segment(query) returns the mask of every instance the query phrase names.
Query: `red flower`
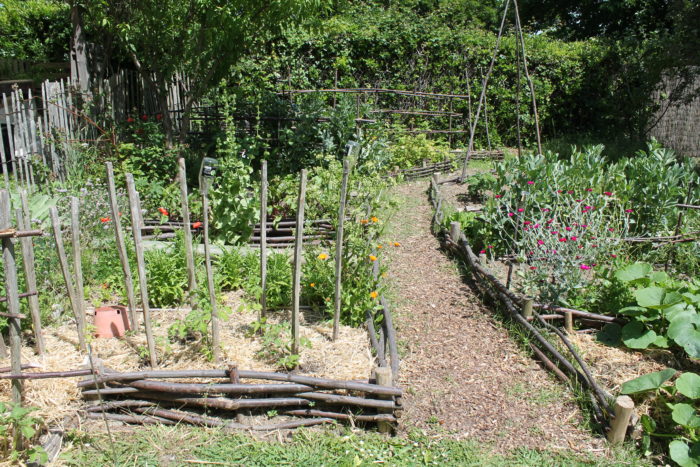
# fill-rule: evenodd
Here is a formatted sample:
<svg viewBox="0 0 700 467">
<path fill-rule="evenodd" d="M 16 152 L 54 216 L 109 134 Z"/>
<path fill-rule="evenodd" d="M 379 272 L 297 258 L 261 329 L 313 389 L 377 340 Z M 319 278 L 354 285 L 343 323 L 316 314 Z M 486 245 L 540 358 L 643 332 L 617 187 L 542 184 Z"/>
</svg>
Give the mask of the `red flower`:
<svg viewBox="0 0 700 467">
<path fill-rule="evenodd" d="M 574 192 L 573 190 L 570 190 L 566 193 L 571 194 L 575 193 Z"/>
<path fill-rule="evenodd" d="M 567 226 L 566 228 L 565 226 L 565 230 L 567 231 L 571 231 L 572 229 L 572 228 Z"/>
<path fill-rule="evenodd" d="M 495 195 L 495 198 L 499 199 L 497 198 L 502 198 L 502 195 Z"/>
<path fill-rule="evenodd" d="M 569 238 L 573 241 L 577 241 L 578 237 L 577 236 L 573 236 Z"/>
<path fill-rule="evenodd" d="M 141 117 L 142 122 L 143 121 L 147 121 L 148 120 L 148 116 L 145 114 L 144 113 Z"/>
<path fill-rule="evenodd" d="M 134 121 L 135 120 L 131 117 L 129 117 L 125 120 L 129 123 L 133 123 Z"/>
<path fill-rule="evenodd" d="M 608 196 L 612 196 L 612 192 L 607 191 L 603 193 L 605 194 L 604 195 Z"/>
<path fill-rule="evenodd" d="M 615 254 L 611 254 L 612 259 L 613 258 L 616 258 L 618 256 Z"/>
<path fill-rule="evenodd" d="M 519 212 L 523 212 L 524 210 L 524 208 L 518 208 L 517 211 Z"/>
<path fill-rule="evenodd" d="M 192 223 L 192 228 L 194 229 L 198 229 L 202 227 L 203 223 L 200 221 Z"/>
<path fill-rule="evenodd" d="M 103 223 L 106 223 L 112 220 L 111 219 L 110 217 L 102 217 L 101 219 L 100 217 L 100 221 Z"/>
<path fill-rule="evenodd" d="M 480 254 L 485 254 L 486 252 L 486 250 L 482 250 L 481 249 Z"/>
<path fill-rule="evenodd" d="M 163 120 L 161 119 L 163 118 L 162 114 L 158 113 L 155 117 L 157 121 Z"/>
<path fill-rule="evenodd" d="M 591 188 L 587 188 L 586 190 L 587 192 L 591 192 L 594 190 Z"/>
<path fill-rule="evenodd" d="M 161 207 L 157 209 L 162 215 L 168 217 L 169 215 L 168 211 L 165 208 Z"/>
<path fill-rule="evenodd" d="M 559 237 L 559 242 L 567 242 L 567 239 L 564 237 L 560 238 Z"/>
<path fill-rule="evenodd" d="M 534 266 L 532 266 L 531 265 L 530 270 L 535 270 L 538 268 Z"/>
<path fill-rule="evenodd" d="M 525 220 L 524 225 L 529 225 L 533 222 L 529 221 L 526 221 Z"/>
</svg>

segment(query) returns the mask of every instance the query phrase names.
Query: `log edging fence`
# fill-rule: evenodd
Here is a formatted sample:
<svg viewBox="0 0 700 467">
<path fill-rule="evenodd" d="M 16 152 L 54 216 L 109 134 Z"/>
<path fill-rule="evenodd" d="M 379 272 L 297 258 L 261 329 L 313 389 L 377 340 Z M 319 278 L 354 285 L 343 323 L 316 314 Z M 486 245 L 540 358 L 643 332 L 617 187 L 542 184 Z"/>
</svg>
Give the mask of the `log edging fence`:
<svg viewBox="0 0 700 467">
<path fill-rule="evenodd" d="M 550 319 L 561 319 L 565 320 L 568 333 L 572 331 L 572 322 L 575 317 L 591 322 L 605 323 L 612 321 L 611 317 L 551 305 L 534 303 L 532 299 L 513 292 L 494 275 L 473 252 L 468 239 L 457 222 L 451 223 L 449 231 L 442 226 L 444 220 L 443 201 L 440 191 L 439 174 L 433 174 L 428 191 L 429 198 L 434 210 L 432 221 L 433 232 L 440 240 L 443 249 L 465 262 L 471 275 L 474 284 L 480 293 L 491 298 L 495 304 L 504 309 L 513 322 L 524 330 L 534 338 L 530 345 L 534 353 L 548 370 L 552 371 L 556 376 L 571 385 L 577 383 L 589 393 L 591 406 L 595 417 L 605 430 L 612 428 L 615 418 L 615 407 L 619 401 L 620 397 L 616 399 L 598 384 L 584 361 L 567 337 L 566 332 L 550 324 Z M 552 343 L 541 329 L 544 329 L 557 336 L 560 344 Z M 534 308 L 550 311 L 549 315 L 541 315 Z"/>
</svg>

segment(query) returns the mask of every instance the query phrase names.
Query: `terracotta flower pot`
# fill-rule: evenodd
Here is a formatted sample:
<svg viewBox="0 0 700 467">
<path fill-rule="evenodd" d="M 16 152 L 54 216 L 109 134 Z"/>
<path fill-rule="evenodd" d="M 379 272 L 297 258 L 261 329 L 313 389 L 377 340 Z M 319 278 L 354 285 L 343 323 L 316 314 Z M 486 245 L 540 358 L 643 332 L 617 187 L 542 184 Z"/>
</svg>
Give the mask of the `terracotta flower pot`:
<svg viewBox="0 0 700 467">
<path fill-rule="evenodd" d="M 114 306 L 105 306 L 96 309 L 94 323 L 96 327 L 95 337 L 103 338 L 122 337 L 130 327 L 126 311 L 126 307 L 116 305 Z"/>
</svg>

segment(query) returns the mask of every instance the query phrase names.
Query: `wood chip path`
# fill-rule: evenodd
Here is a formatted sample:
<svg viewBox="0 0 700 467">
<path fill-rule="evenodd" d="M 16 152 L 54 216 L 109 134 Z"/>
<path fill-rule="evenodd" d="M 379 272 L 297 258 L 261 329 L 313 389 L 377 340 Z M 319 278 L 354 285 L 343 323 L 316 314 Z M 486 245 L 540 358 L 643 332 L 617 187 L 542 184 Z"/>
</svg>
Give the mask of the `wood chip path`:
<svg viewBox="0 0 700 467">
<path fill-rule="evenodd" d="M 569 390 L 560 384 L 519 348 L 500 322 L 463 281 L 455 262 L 440 251 L 438 241 L 430 232 L 431 210 L 425 191 L 428 183 L 422 181 L 398 186 L 393 190 L 401 206 L 388 222 L 386 240 L 400 242 L 400 247 L 390 249 L 389 275 L 398 331 L 399 347 L 402 354 L 400 384 L 406 391 L 404 402 L 406 408 L 400 424 L 400 431 L 407 433 L 418 428 L 431 435 L 473 439 L 491 444 L 496 451 L 505 451 L 519 447 L 558 449 L 581 451 L 601 451 L 604 442 L 582 426 L 582 416 Z"/>
</svg>

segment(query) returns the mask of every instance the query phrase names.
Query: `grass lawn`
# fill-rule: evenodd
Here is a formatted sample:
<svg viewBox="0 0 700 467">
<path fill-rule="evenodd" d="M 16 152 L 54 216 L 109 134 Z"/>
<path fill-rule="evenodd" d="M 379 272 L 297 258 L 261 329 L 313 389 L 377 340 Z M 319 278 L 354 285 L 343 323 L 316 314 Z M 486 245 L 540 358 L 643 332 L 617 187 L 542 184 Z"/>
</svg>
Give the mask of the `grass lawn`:
<svg viewBox="0 0 700 467">
<path fill-rule="evenodd" d="M 406 438 L 392 438 L 369 432 L 354 432 L 348 429 L 322 430 L 300 429 L 280 443 L 281 435 L 273 433 L 255 438 L 249 435 L 181 426 L 177 427 L 140 427 L 134 430 L 113 432 L 114 442 L 113 447 L 105 434 L 91 435 L 73 432 L 61 458 L 69 465 L 83 466 L 104 465 L 234 465 L 257 466 L 287 465 L 310 466 L 357 466 L 377 464 L 400 465 L 521 466 L 598 465 L 617 466 L 646 464 L 635 454 L 627 448 L 614 449 L 605 455 L 579 454 L 572 451 L 548 452 L 520 449 L 504 455 L 491 453 L 489 446 L 472 441 L 436 440 L 417 435 Z"/>
</svg>

